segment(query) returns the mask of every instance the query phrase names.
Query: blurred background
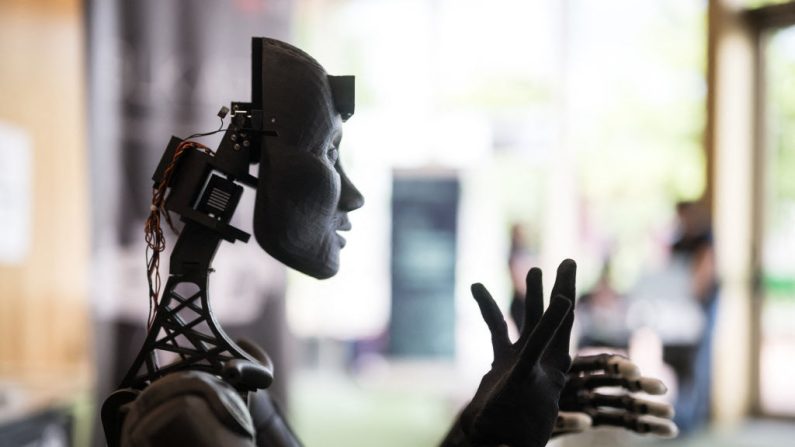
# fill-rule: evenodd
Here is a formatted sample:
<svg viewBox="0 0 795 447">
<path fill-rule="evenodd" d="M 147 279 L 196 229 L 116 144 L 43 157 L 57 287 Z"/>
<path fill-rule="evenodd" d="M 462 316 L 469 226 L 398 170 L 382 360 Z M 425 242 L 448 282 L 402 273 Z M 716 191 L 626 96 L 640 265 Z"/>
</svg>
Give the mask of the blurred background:
<svg viewBox="0 0 795 447">
<path fill-rule="evenodd" d="M 262 343 L 277 363 L 274 393 L 282 400 L 300 437 L 310 446 L 436 446 L 492 361 L 489 334 L 469 293 L 469 284 L 483 281 L 502 307 L 514 335 L 521 316 L 523 274 L 534 264 L 544 269 L 549 291 L 557 264 L 566 256 L 578 261 L 578 309 L 572 353 L 595 349 L 631 354 L 646 374 L 664 379 L 683 435 L 669 444 L 691 446 L 778 446 L 790 444 L 795 429 L 795 304 L 795 2 L 751 0 L 493 0 L 166 0 L 1 0 L 0 13 L 0 444 L 12 446 L 104 445 L 97 422 L 98 405 L 118 383 L 144 339 L 147 311 L 143 227 L 151 198 L 151 175 L 171 135 L 185 136 L 218 128 L 217 109 L 250 98 L 250 38 L 259 35 L 285 40 L 309 52 L 332 74 L 357 76 L 357 114 L 346 124 L 341 156 L 350 177 L 365 196 L 366 206 L 350 215 L 353 226 L 337 277 L 321 282 L 287 270 L 252 244 L 223 244 L 216 258 L 211 290 L 215 309 L 228 332 Z M 646 445 L 658 442 L 616 430 L 603 429 L 554 441 L 565 446 Z M 238 226 L 251 231 L 251 190 L 238 212 Z"/>
</svg>

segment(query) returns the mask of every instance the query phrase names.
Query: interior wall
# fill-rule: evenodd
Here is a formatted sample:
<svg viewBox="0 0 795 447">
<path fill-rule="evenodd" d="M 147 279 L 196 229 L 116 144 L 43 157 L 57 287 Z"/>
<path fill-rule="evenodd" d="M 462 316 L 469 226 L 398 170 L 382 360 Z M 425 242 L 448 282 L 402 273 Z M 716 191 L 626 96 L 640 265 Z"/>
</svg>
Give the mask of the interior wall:
<svg viewBox="0 0 795 447">
<path fill-rule="evenodd" d="M 0 6 L 0 123 L 22 130 L 30 141 L 29 206 L 30 237 L 25 255 L 16 262 L 0 263 L 0 375 L 30 377 L 35 372 L 82 369 L 87 363 L 88 343 L 86 305 L 88 240 L 87 165 L 86 161 L 84 103 L 84 46 L 81 2 L 77 0 L 3 0 Z"/>
</svg>

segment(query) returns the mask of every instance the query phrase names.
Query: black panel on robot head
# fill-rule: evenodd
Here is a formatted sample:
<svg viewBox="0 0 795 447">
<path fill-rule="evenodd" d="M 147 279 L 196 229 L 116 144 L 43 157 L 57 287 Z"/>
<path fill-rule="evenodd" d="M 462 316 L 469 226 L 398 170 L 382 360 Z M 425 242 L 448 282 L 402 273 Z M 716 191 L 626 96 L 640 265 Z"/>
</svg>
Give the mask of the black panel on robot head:
<svg viewBox="0 0 795 447">
<path fill-rule="evenodd" d="M 298 48 L 284 42 L 269 38 L 255 37 L 252 41 L 252 109 L 262 111 L 268 126 L 277 130 L 281 139 L 289 144 L 299 144 L 310 132 L 306 130 L 323 124 L 328 118 L 327 112 L 332 111 L 341 116 L 343 122 L 353 115 L 355 106 L 355 76 L 335 76 L 327 74 L 324 68 L 311 56 Z"/>
<path fill-rule="evenodd" d="M 259 244 L 270 254 L 288 266 L 316 278 L 327 278 L 337 273 L 339 252 L 346 241 L 335 232 L 350 229 L 346 213 L 361 206 L 364 200 L 344 174 L 337 153 L 342 135 L 342 123 L 354 113 L 354 76 L 330 76 L 316 60 L 301 50 L 283 42 L 267 38 L 254 38 L 252 60 L 252 110 L 261 110 L 265 128 L 274 131 L 278 136 L 264 136 L 261 141 L 258 183 L 254 219 L 254 233 Z"/>
</svg>

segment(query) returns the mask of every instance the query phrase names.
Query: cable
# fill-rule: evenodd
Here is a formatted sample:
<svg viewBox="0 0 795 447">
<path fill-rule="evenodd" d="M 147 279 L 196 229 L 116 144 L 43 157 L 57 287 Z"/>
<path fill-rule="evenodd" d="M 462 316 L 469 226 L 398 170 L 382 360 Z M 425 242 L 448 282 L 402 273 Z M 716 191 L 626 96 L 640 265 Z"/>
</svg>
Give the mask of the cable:
<svg viewBox="0 0 795 447">
<path fill-rule="evenodd" d="M 223 118 L 220 119 L 221 123 L 218 129 L 217 130 L 211 131 L 204 133 L 197 133 L 189 136 L 189 137 L 185 139 L 188 140 L 195 138 L 207 136 L 212 135 L 226 130 L 229 128 L 224 128 L 223 125 L 224 125 Z"/>
<path fill-rule="evenodd" d="M 153 190 L 152 202 L 150 208 L 150 213 L 145 223 L 145 240 L 147 245 L 146 252 L 147 278 L 149 289 L 149 315 L 146 328 L 151 328 L 155 318 L 161 285 L 161 279 L 159 270 L 160 258 L 160 253 L 165 250 L 165 240 L 161 225 L 161 215 L 163 215 L 168 225 L 174 232 L 178 233 L 172 221 L 169 213 L 164 207 L 165 196 L 178 161 L 187 149 L 201 150 L 208 154 L 212 153 L 208 147 L 197 142 L 185 140 L 178 145 L 171 160 L 165 170 L 162 179 Z"/>
</svg>

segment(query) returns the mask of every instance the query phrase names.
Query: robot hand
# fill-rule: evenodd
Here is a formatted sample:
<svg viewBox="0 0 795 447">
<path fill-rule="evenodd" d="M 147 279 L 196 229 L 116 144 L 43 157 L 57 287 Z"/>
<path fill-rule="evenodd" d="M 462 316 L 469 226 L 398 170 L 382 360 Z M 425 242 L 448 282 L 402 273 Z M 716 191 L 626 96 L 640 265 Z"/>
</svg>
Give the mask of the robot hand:
<svg viewBox="0 0 795 447">
<path fill-rule="evenodd" d="M 560 403 L 560 411 L 552 436 L 581 432 L 592 426 L 608 426 L 623 427 L 631 431 L 642 434 L 649 433 L 664 437 L 675 437 L 678 432 L 676 425 L 670 420 L 673 416 L 673 409 L 669 404 L 632 397 L 629 393 L 642 392 L 652 395 L 662 395 L 668 390 L 660 380 L 652 378 L 642 377 L 638 367 L 628 359 L 619 355 L 601 354 L 575 358 L 569 371 L 566 384 L 561 394 Z M 596 389 L 610 387 L 620 389 L 620 394 L 597 394 Z"/>
<path fill-rule="evenodd" d="M 535 267 L 527 275 L 527 324 L 516 343 L 510 343 L 506 324 L 498 307 L 484 286 L 480 284 L 472 285 L 472 293 L 491 332 L 494 357 L 491 369 L 485 374 L 473 399 L 464 409 L 453 431 L 448 437 L 444 445 L 495 445 L 504 444 L 516 447 L 540 447 L 546 445 L 552 432 L 558 412 L 558 402 L 571 361 L 568 354 L 569 338 L 573 320 L 573 304 L 576 264 L 569 259 L 560 264 L 549 307 L 544 313 L 541 271 Z M 453 435 L 457 430 L 458 438 Z"/>
</svg>

